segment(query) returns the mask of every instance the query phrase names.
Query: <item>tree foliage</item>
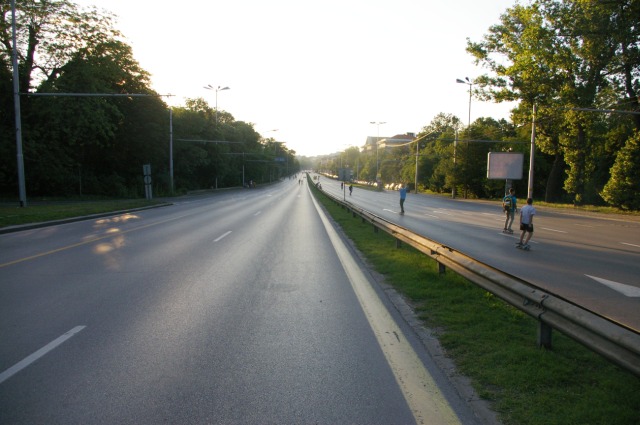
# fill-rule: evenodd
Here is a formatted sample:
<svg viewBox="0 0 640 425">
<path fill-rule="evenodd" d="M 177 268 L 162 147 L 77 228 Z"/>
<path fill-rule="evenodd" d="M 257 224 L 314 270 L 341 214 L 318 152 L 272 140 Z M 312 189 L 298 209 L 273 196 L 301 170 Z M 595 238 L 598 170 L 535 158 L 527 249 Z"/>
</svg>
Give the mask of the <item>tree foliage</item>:
<svg viewBox="0 0 640 425">
<path fill-rule="evenodd" d="M 611 178 L 605 186 L 603 192 L 604 199 L 611 204 L 627 209 L 636 210 L 640 210 L 640 198 L 638 195 L 638 187 L 640 187 L 640 132 L 636 131 L 633 137 L 629 138 L 623 148 L 619 153 L 611 170 Z"/>
<path fill-rule="evenodd" d="M 521 106 L 514 114 L 515 123 L 525 123 L 534 104 L 538 106 L 537 124 L 540 135 L 540 146 L 543 152 L 554 157 L 553 166 L 566 172 L 563 187 L 575 203 L 595 202 L 609 175 L 597 169 L 614 161 L 617 153 L 607 148 L 607 135 L 625 130 L 625 138 L 631 137 L 631 127 L 640 128 L 640 117 L 627 116 L 625 123 L 618 118 L 604 118 L 593 112 L 584 112 L 585 109 L 619 108 L 638 111 L 638 96 L 640 69 L 640 26 L 637 19 L 640 14 L 640 3 L 633 0 L 610 2 L 590 0 L 536 0 L 527 5 L 518 4 L 505 12 L 481 42 L 468 42 L 468 50 L 478 62 L 493 72 L 476 80 L 484 89 L 481 93 L 487 98 L 497 100 L 519 100 Z M 557 200 L 557 183 L 558 169 L 553 169 L 547 190 L 547 200 Z"/>
<path fill-rule="evenodd" d="M 170 112 L 167 105 L 150 87 L 149 73 L 140 67 L 131 50 L 115 27 L 112 16 L 93 9 L 83 10 L 68 0 L 17 1 L 17 29 L 20 88 L 22 105 L 23 148 L 28 192 L 32 195 L 92 195 L 132 197 L 143 195 L 142 164 L 151 164 L 156 194 L 172 190 L 169 155 Z M 249 180 L 264 182 L 276 179 L 297 168 L 294 152 L 281 145 L 279 155 L 287 160 L 283 163 L 275 164 L 275 156 L 250 124 L 236 121 L 230 113 L 222 111 L 215 112 L 203 99 L 192 99 L 173 110 L 174 161 L 175 189 L 184 190 L 240 185 Z M 13 129 L 11 12 L 7 2 L 2 2 L 0 10 L 0 112 L 0 192 L 8 194 L 14 192 L 17 185 Z"/>
<path fill-rule="evenodd" d="M 640 115 L 597 112 L 603 110 L 640 111 L 637 94 L 640 89 L 640 2 L 635 0 L 532 0 L 507 9 L 480 42 L 468 42 L 467 50 L 488 72 L 473 81 L 475 99 L 518 102 L 510 122 L 481 117 L 465 128 L 456 116 L 440 113 L 406 146 L 361 152 L 354 147 L 336 156 L 322 159 L 322 166 L 330 173 L 345 165 L 355 169 L 360 180 L 375 181 L 379 172 L 384 183 L 413 182 L 416 178 L 419 186 L 437 192 L 456 192 L 468 197 L 501 197 L 504 184 L 486 179 L 487 152 L 522 151 L 528 164 L 533 105 L 537 109 L 534 195 L 544 194 L 546 201 L 603 202 L 629 209 L 637 209 L 640 187 L 635 181 Z M 249 123 L 236 121 L 230 112 L 213 110 L 202 98 L 190 99 L 170 111 L 163 99 L 150 88 L 149 73 L 140 67 L 109 14 L 92 9 L 82 9 L 69 0 L 26 0 L 17 2 L 18 57 L 23 127 L 24 156 L 29 194 L 136 196 L 143 193 L 141 165 L 151 163 L 157 192 L 196 189 L 241 185 L 248 181 L 271 182 L 299 168 L 294 152 L 275 140 L 262 138 Z M 0 193 L 15 193 L 17 186 L 15 155 L 11 50 L 11 15 L 8 1 L 0 2 Z M 173 132 L 172 165 L 170 161 L 170 115 Z M 149 97 L 120 97 L 103 95 L 143 94 Z M 518 194 L 526 191 L 523 180 L 516 183 Z M 100 96 L 67 96 L 71 93 L 104 94 Z M 33 96 L 46 93 L 59 96 Z"/>
</svg>

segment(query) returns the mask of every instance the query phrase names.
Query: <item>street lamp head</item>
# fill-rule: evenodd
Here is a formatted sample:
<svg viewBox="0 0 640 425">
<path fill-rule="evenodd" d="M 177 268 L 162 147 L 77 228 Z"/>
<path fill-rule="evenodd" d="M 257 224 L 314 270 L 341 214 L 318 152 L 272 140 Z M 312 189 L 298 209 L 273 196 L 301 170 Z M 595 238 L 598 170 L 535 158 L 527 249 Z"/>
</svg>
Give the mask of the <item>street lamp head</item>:
<svg viewBox="0 0 640 425">
<path fill-rule="evenodd" d="M 456 79 L 456 82 L 459 83 L 466 84 L 466 82 L 464 80 L 460 79 Z"/>
<path fill-rule="evenodd" d="M 202 88 L 204 88 L 210 90 L 215 90 L 217 93 L 217 91 L 228 90 L 231 88 L 227 86 L 222 88 L 221 86 L 215 87 L 210 84 L 207 85 Z"/>
</svg>

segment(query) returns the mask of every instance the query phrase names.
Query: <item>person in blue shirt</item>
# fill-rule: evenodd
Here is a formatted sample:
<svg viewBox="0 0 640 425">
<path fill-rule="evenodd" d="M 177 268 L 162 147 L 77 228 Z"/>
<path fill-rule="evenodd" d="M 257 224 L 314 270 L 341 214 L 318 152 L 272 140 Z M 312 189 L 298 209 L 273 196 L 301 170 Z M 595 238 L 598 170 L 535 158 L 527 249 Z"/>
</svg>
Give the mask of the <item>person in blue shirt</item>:
<svg viewBox="0 0 640 425">
<path fill-rule="evenodd" d="M 517 200 L 514 194 L 514 189 L 510 188 L 508 193 L 503 199 L 503 210 L 505 211 L 506 217 L 503 232 L 509 233 L 513 233 L 512 226 L 517 208 Z"/>
<path fill-rule="evenodd" d="M 406 199 L 407 193 L 407 189 L 406 185 L 402 184 L 399 190 L 400 194 L 400 204 L 401 210 L 400 214 L 404 214 L 404 203 Z"/>
</svg>

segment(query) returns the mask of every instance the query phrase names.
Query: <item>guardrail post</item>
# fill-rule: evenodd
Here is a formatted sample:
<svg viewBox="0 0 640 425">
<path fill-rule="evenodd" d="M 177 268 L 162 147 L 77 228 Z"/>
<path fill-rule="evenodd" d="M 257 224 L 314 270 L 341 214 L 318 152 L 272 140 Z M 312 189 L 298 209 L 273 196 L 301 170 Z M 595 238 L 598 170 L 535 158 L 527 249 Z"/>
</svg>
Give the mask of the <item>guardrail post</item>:
<svg viewBox="0 0 640 425">
<path fill-rule="evenodd" d="M 540 320 L 538 322 L 537 339 L 537 343 L 538 347 L 548 349 L 552 349 L 552 327 Z"/>
<path fill-rule="evenodd" d="M 396 239 L 396 248 L 398 248 L 398 249 L 402 247 L 402 241 L 400 239 Z"/>
<path fill-rule="evenodd" d="M 446 271 L 446 266 L 443 264 L 439 262 L 437 262 L 438 266 L 438 271 L 439 275 L 444 275 Z"/>
<path fill-rule="evenodd" d="M 377 226 L 373 225 L 374 233 L 378 233 L 379 230 Z"/>
</svg>

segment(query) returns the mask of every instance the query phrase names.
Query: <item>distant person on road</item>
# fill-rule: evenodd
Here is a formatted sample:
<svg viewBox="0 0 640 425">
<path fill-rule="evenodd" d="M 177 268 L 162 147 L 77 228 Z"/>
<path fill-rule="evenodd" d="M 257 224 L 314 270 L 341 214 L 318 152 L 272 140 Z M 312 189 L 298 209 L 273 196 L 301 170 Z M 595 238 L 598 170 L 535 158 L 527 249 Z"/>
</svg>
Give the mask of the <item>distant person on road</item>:
<svg viewBox="0 0 640 425">
<path fill-rule="evenodd" d="M 528 197 L 527 204 L 520 210 L 520 226 L 521 234 L 519 242 L 516 246 L 525 249 L 530 249 L 528 244 L 532 236 L 534 230 L 533 227 L 533 217 L 536 213 L 536 211 L 532 204 L 533 204 L 533 199 Z"/>
<path fill-rule="evenodd" d="M 515 192 L 513 188 L 510 188 L 508 193 L 503 199 L 503 209 L 505 213 L 506 217 L 503 232 L 513 233 L 512 226 L 515 217 L 515 213 L 517 210 L 517 199 L 514 194 Z"/>
<path fill-rule="evenodd" d="M 353 190 L 353 186 L 351 183 L 349 186 L 349 191 L 351 197 Z"/>
<path fill-rule="evenodd" d="M 401 210 L 400 214 L 404 214 L 405 212 L 404 207 L 404 203 L 406 199 L 407 193 L 407 189 L 406 185 L 402 184 L 399 190 L 400 194 L 400 204 Z"/>
</svg>

